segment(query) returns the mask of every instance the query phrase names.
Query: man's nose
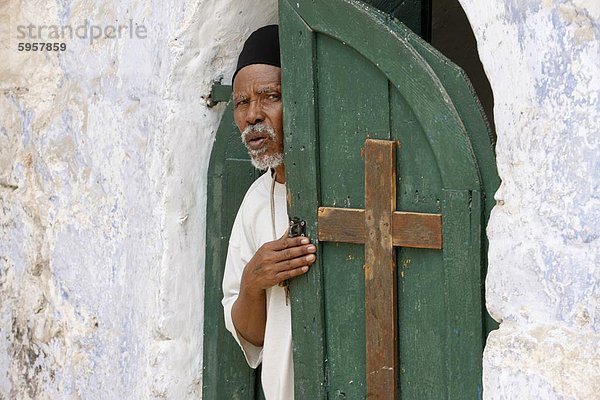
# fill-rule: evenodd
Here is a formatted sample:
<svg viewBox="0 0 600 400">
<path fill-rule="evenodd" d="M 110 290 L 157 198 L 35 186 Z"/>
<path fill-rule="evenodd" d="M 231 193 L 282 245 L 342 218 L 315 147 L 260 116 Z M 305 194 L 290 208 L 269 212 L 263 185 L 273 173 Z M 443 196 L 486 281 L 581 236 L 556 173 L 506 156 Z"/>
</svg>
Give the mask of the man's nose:
<svg viewBox="0 0 600 400">
<path fill-rule="evenodd" d="M 251 101 L 246 115 L 246 123 L 253 125 L 264 121 L 265 117 L 264 111 L 260 102 L 261 101 Z"/>
</svg>

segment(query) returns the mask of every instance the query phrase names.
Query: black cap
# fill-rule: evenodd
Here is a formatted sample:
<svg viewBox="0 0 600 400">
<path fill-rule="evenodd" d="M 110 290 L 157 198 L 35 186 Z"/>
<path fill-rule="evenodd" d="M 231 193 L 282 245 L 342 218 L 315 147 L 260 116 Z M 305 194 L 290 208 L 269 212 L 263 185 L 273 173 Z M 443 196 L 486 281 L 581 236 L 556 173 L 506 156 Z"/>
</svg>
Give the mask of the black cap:
<svg viewBox="0 0 600 400">
<path fill-rule="evenodd" d="M 252 33 L 246 41 L 239 56 L 236 69 L 232 79 L 232 84 L 238 72 L 243 68 L 249 65 L 256 64 L 264 64 L 281 67 L 280 58 L 280 51 L 278 31 L 278 25 L 269 25 L 260 28 Z"/>
</svg>

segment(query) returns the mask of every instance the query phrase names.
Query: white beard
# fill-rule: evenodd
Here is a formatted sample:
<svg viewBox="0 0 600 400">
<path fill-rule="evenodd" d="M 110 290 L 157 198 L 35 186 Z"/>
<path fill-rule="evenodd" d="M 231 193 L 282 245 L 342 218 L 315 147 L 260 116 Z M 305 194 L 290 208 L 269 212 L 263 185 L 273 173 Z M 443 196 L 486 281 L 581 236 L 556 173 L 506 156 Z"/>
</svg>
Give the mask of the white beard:
<svg viewBox="0 0 600 400">
<path fill-rule="evenodd" d="M 252 154 L 250 154 L 251 158 L 251 162 L 254 167 L 260 170 L 265 170 L 269 168 L 275 168 L 283 164 L 283 153 L 277 153 L 275 154 L 263 155 L 259 155 L 255 156 Z"/>
<path fill-rule="evenodd" d="M 251 162 L 254 167 L 260 170 L 265 170 L 269 168 L 275 168 L 283 163 L 283 153 L 265 154 L 267 151 L 268 144 L 256 150 L 251 149 L 246 143 L 246 138 L 250 133 L 257 132 L 265 132 L 268 134 L 270 141 L 275 141 L 275 132 L 273 128 L 259 123 L 259 124 L 248 126 L 241 134 L 241 138 L 248 151 L 251 158 Z"/>
</svg>

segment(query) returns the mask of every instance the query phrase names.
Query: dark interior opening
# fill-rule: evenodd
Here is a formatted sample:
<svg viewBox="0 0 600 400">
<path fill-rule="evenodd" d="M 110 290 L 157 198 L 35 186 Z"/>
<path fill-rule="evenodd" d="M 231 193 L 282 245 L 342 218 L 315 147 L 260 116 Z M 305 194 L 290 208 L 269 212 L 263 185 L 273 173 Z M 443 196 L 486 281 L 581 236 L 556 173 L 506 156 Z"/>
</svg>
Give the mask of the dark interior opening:
<svg viewBox="0 0 600 400">
<path fill-rule="evenodd" d="M 439 51 L 463 69 L 470 79 L 479 98 L 491 128 L 495 142 L 495 131 L 493 115 L 493 96 L 491 88 L 478 55 L 476 40 L 467 17 L 458 0 L 361 0 L 400 20 L 409 28 L 433 45 Z"/>
<path fill-rule="evenodd" d="M 432 0 L 431 9 L 432 18 L 431 27 L 431 44 L 438 50 L 464 70 L 468 76 L 480 100 L 495 138 L 495 131 L 493 115 L 493 95 L 492 90 L 479 58 L 476 40 L 467 17 L 458 0 Z"/>
</svg>

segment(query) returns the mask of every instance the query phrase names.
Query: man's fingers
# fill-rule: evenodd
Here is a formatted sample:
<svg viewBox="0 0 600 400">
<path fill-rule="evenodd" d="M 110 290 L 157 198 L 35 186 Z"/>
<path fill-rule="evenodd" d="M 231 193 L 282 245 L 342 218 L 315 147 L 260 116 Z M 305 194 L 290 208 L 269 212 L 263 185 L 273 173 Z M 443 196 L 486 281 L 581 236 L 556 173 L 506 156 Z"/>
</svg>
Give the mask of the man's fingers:
<svg viewBox="0 0 600 400">
<path fill-rule="evenodd" d="M 299 257 L 291 259 L 284 260 L 279 262 L 274 265 L 274 270 L 279 272 L 296 269 L 301 267 L 310 265 L 314 262 L 316 258 L 314 254 L 310 254 L 308 255 Z"/>
<path fill-rule="evenodd" d="M 307 245 L 303 245 L 294 247 L 289 247 L 280 251 L 275 253 L 275 261 L 283 261 L 292 259 L 316 252 L 316 247 L 311 244 Z"/>
<path fill-rule="evenodd" d="M 301 275 L 305 273 L 309 270 L 308 266 L 305 265 L 301 267 L 283 271 L 277 274 L 276 277 L 279 282 L 283 282 L 284 281 Z"/>
<path fill-rule="evenodd" d="M 287 248 L 301 246 L 310 243 L 310 240 L 306 237 L 295 237 L 291 238 L 287 237 L 287 230 L 286 233 L 276 241 L 270 242 L 272 246 L 272 250 L 279 251 L 283 250 Z"/>
</svg>

